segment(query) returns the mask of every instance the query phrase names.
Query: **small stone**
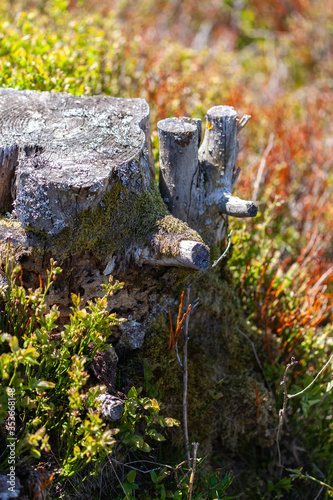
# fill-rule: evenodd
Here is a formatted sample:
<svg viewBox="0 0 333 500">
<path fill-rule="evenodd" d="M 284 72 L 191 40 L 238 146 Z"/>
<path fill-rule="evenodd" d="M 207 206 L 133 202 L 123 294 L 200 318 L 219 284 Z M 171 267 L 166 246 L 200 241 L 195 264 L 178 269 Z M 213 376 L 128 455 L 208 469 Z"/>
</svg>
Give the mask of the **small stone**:
<svg viewBox="0 0 333 500">
<path fill-rule="evenodd" d="M 97 397 L 95 401 L 101 401 L 102 403 L 100 414 L 103 420 L 110 421 L 115 421 L 121 418 L 124 411 L 124 403 L 120 399 L 115 396 L 111 395 L 107 393 L 104 393 Z"/>
<path fill-rule="evenodd" d="M 132 349 L 138 349 L 142 347 L 144 341 L 146 330 L 145 326 L 143 324 L 133 320 L 128 320 L 120 326 L 122 332 L 123 332 L 118 344 L 118 346 L 126 347 Z"/>
</svg>

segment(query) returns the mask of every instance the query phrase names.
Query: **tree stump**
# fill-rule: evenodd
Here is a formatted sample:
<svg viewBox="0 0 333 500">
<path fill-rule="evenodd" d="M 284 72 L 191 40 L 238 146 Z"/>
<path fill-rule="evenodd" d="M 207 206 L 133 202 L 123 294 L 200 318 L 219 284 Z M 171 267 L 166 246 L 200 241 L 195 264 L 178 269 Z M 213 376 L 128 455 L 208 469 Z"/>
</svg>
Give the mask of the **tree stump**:
<svg viewBox="0 0 333 500">
<path fill-rule="evenodd" d="M 62 307 L 72 291 L 80 291 L 84 299 L 92 298 L 104 276 L 118 271 L 123 272 L 146 263 L 155 267 L 175 266 L 200 270 L 209 266 L 209 250 L 198 234 L 168 212 L 159 194 L 155 181 L 155 174 L 150 135 L 149 108 L 143 99 L 122 99 L 102 96 L 80 97 L 70 94 L 0 89 L 0 120 L 2 133 L 0 139 L 0 209 L 8 215 L 1 218 L 0 236 L 3 257 L 5 243 L 11 235 L 13 244 L 20 245 L 26 257 L 22 261 L 26 282 L 32 281 L 29 273 L 41 272 L 50 254 L 62 263 L 68 284 L 57 299 Z"/>
<path fill-rule="evenodd" d="M 80 294 L 83 303 L 102 294 L 101 284 L 111 275 L 124 283 L 124 287 L 110 298 L 109 309 L 126 319 L 110 339 L 118 355 L 125 350 L 139 351 L 145 343 L 143 356 L 157 355 L 156 343 L 161 337 L 159 357 L 165 359 L 168 331 L 159 328 L 154 334 L 155 325 L 165 313 L 175 290 L 191 273 L 206 270 L 209 265 L 209 246 L 220 246 L 225 234 L 227 216 L 253 217 L 257 210 L 253 203 L 232 196 L 232 189 L 239 172 L 235 167 L 238 149 L 238 133 L 249 117 L 237 122 L 237 115 L 233 108 L 221 106 L 208 110 L 205 136 L 199 150 L 202 122 L 183 117 L 164 120 L 158 123 L 161 151 L 160 194 L 156 182 L 150 135 L 149 108 L 143 99 L 122 99 L 102 96 L 80 97 L 70 94 L 0 89 L 0 212 L 0 257 L 4 263 L 9 239 L 22 270 L 23 285 L 36 289 L 45 279 L 50 257 L 56 258 L 63 271 L 49 292 L 48 302 L 59 306 L 62 321 L 66 322 L 71 311 L 71 293 Z M 229 381 L 233 360 L 239 368 L 241 362 L 237 354 L 228 356 L 230 337 L 236 334 L 235 324 L 228 324 L 230 316 L 233 322 L 241 321 L 241 312 L 236 306 L 235 294 L 219 270 L 198 284 L 198 293 L 206 293 L 191 319 L 196 336 L 190 344 L 190 359 L 197 360 L 201 370 L 189 367 L 189 373 L 199 377 L 196 381 L 197 388 L 203 384 L 201 400 L 203 410 L 212 407 L 208 400 L 207 379 L 214 377 L 219 380 L 225 371 L 215 353 L 228 357 Z M 95 363 L 98 377 L 111 394 L 116 367 L 101 358 Z M 237 426 L 251 432 L 252 419 Z M 219 411 L 222 421 L 229 407 L 226 403 Z M 233 312 L 227 319 L 225 312 L 229 306 Z M 0 284 L 5 282 L 0 269 Z M 203 364 L 207 352 L 208 364 Z"/>
</svg>

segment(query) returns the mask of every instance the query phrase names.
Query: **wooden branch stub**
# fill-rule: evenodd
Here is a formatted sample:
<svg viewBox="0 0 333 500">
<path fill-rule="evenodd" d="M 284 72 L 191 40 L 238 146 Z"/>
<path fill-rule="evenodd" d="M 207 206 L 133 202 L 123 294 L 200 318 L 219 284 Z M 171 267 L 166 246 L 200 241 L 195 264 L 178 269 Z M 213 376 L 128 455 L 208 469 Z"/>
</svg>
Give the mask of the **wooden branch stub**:
<svg viewBox="0 0 333 500">
<path fill-rule="evenodd" d="M 232 106 L 216 106 L 207 111 L 205 133 L 203 141 L 199 151 L 199 159 L 200 167 L 210 182 L 214 183 L 214 189 L 221 188 L 232 189 L 232 179 L 238 153 L 237 122 L 237 113 Z"/>
<path fill-rule="evenodd" d="M 111 422 L 119 420 L 123 414 L 124 410 L 124 404 L 122 400 L 112 395 L 107 393 L 103 393 L 96 398 L 96 401 L 100 401 L 102 402 L 101 406 L 100 413 L 101 418 L 105 421 L 111 421 Z"/>
<path fill-rule="evenodd" d="M 243 217 L 254 217 L 257 213 L 257 206 L 251 201 L 243 200 L 237 197 L 232 196 L 232 190 L 240 172 L 240 168 L 236 169 L 236 163 L 238 152 L 238 133 L 246 124 L 250 117 L 246 114 L 239 122 L 237 113 L 232 106 L 216 106 L 207 111 L 205 134 L 198 152 L 195 146 L 200 143 L 201 121 L 183 117 L 179 119 L 175 118 L 169 118 L 158 123 L 160 143 L 160 189 L 163 198 L 172 214 L 187 223 L 199 233 L 208 245 L 217 243 L 225 237 L 226 216 Z"/>
<path fill-rule="evenodd" d="M 202 181 L 205 194 L 203 211 L 205 215 L 205 224 L 201 224 L 201 231 L 198 223 L 195 227 L 209 244 L 219 242 L 225 236 L 226 218 L 222 215 L 238 217 L 255 217 L 258 209 L 252 201 L 243 200 L 232 195 L 234 185 L 240 173 L 240 169 L 236 167 L 239 144 L 238 143 L 238 133 L 246 124 L 249 119 L 247 114 L 238 123 L 238 115 L 232 106 L 216 106 L 207 111 L 205 134 L 198 154 L 199 160 L 199 168 L 202 175 Z"/>
<path fill-rule="evenodd" d="M 258 207 L 253 203 L 255 202 L 243 200 L 238 197 L 232 195 L 225 190 L 219 202 L 219 208 L 221 212 L 227 215 L 239 218 L 254 217 L 257 215 Z"/>
<path fill-rule="evenodd" d="M 176 217 L 184 221 L 188 221 L 189 214 L 193 210 L 192 203 L 193 203 L 192 194 L 195 189 L 198 172 L 198 122 L 192 123 L 185 119 L 169 118 L 158 122 L 157 126 L 158 128 L 160 147 L 160 176 L 159 185 L 161 194 L 163 199 L 171 213 Z"/>
<path fill-rule="evenodd" d="M 154 266 L 169 266 L 186 267 L 202 271 L 207 269 L 209 266 L 209 248 L 204 244 L 197 241 L 192 241 L 184 240 L 180 242 L 176 253 L 167 255 L 158 253 L 151 248 L 146 248 L 136 253 L 136 259 L 138 263 L 145 264 L 150 264 Z"/>
</svg>

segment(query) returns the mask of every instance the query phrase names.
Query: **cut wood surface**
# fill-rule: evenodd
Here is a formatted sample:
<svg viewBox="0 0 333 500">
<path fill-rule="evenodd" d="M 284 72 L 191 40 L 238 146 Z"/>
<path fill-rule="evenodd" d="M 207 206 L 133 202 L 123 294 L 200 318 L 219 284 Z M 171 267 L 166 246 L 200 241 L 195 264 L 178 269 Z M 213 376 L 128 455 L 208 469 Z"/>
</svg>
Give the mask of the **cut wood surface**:
<svg viewBox="0 0 333 500">
<path fill-rule="evenodd" d="M 7 208 L 11 196 L 17 214 L 22 222 L 35 228 L 44 230 L 51 234 L 59 233 L 75 215 L 88 207 L 97 206 L 110 189 L 116 177 L 120 178 L 126 187 L 136 192 L 149 187 L 151 178 L 152 159 L 151 154 L 149 111 L 148 103 L 141 99 L 124 99 L 100 96 L 88 97 L 68 94 L 30 91 L 18 91 L 10 89 L 0 89 L 0 176 L 1 180 L 0 197 L 0 209 Z M 142 177 L 139 169 L 144 165 Z"/>
</svg>

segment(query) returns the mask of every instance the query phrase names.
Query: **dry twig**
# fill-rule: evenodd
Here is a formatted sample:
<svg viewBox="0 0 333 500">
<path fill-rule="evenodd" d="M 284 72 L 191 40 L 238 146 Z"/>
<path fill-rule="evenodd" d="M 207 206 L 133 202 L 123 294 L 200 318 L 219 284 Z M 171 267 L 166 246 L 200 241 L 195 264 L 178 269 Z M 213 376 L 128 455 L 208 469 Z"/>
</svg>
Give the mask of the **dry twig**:
<svg viewBox="0 0 333 500">
<path fill-rule="evenodd" d="M 192 469 L 191 475 L 190 478 L 188 493 L 188 500 L 191 500 L 195 474 L 196 468 L 197 456 L 197 452 L 199 444 L 198 442 L 194 442 L 193 444 L 192 442 L 193 450 Z"/>
<path fill-rule="evenodd" d="M 275 134 L 271 133 L 269 139 L 267 147 L 266 147 L 261 160 L 257 174 L 254 184 L 252 198 L 254 200 L 256 200 L 258 196 L 259 190 L 263 175 L 266 164 L 267 158 L 273 146 L 274 142 L 274 135 Z"/>
<path fill-rule="evenodd" d="M 183 348 L 183 361 L 182 365 L 183 375 L 183 423 L 184 441 L 186 461 L 189 468 L 191 459 L 189 444 L 188 428 L 187 407 L 187 398 L 188 376 L 187 356 L 188 348 L 188 343 L 189 314 L 187 314 L 185 320 L 185 324 L 183 337 L 184 341 Z M 228 242 L 225 250 L 219 258 L 205 271 L 204 271 L 189 282 L 186 286 L 186 297 L 185 306 L 186 312 L 190 305 L 190 297 L 191 287 L 193 284 L 195 282 L 206 274 L 212 269 L 217 266 L 222 259 L 226 257 L 230 247 L 231 241 L 232 231 L 230 231 L 228 238 Z"/>
<path fill-rule="evenodd" d="M 283 424 L 285 419 L 287 407 L 287 403 L 288 399 L 290 399 L 300 395 L 306 392 L 316 381 L 321 374 L 327 367 L 333 358 L 333 353 L 329 359 L 315 377 L 309 385 L 305 388 L 297 393 L 293 394 L 288 394 L 287 385 L 287 373 L 290 368 L 294 366 L 298 363 L 293 356 L 291 359 L 291 362 L 287 364 L 285 370 L 283 378 L 281 384 L 284 388 L 284 400 L 282 409 L 280 409 L 279 414 L 279 421 L 277 435 L 276 439 L 278 452 L 278 465 L 282 467 L 281 458 L 281 454 L 279 442 Z"/>
</svg>

